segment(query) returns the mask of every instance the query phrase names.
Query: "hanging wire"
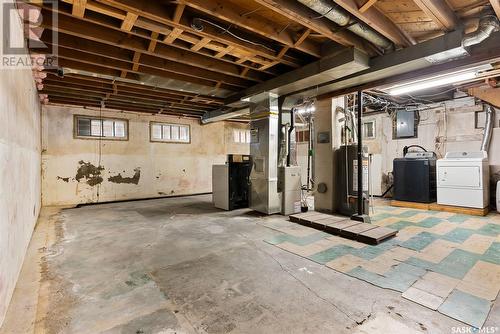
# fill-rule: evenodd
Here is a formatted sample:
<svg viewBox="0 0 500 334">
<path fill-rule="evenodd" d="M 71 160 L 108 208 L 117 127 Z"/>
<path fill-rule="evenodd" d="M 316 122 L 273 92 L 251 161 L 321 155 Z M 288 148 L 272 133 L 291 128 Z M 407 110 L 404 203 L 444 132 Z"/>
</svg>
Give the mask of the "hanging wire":
<svg viewBox="0 0 500 334">
<path fill-rule="evenodd" d="M 232 28 L 233 24 L 230 25 L 226 28 L 223 27 L 216 23 L 200 18 L 194 18 L 193 21 L 196 20 L 201 21 L 199 22 L 204 22 L 218 28 L 222 30 L 222 34 L 226 33 L 240 40 L 250 44 L 260 46 L 273 52 L 277 51 L 263 44 L 255 42 L 252 41 L 239 36 L 231 32 L 229 29 Z"/>
</svg>

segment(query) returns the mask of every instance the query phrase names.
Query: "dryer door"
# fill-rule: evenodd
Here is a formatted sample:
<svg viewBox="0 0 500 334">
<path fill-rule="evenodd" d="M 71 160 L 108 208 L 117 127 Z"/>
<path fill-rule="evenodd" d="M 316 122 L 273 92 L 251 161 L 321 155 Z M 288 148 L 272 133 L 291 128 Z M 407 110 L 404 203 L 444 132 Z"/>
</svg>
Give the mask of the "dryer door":
<svg viewBox="0 0 500 334">
<path fill-rule="evenodd" d="M 440 166 L 438 170 L 438 186 L 442 187 L 465 188 L 477 188 L 481 187 L 481 172 L 479 166 Z"/>
</svg>

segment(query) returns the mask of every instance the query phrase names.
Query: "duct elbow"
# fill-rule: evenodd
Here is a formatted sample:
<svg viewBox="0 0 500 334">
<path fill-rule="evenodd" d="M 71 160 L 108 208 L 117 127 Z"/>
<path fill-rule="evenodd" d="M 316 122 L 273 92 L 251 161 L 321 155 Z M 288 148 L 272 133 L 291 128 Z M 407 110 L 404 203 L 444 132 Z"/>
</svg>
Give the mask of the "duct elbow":
<svg viewBox="0 0 500 334">
<path fill-rule="evenodd" d="M 494 12 L 487 6 L 485 10 L 484 10 L 480 19 L 478 28 L 476 31 L 465 36 L 462 42 L 462 47 L 469 47 L 480 43 L 486 39 L 494 32 L 498 31 L 500 28 L 500 24 L 498 19 Z"/>
</svg>

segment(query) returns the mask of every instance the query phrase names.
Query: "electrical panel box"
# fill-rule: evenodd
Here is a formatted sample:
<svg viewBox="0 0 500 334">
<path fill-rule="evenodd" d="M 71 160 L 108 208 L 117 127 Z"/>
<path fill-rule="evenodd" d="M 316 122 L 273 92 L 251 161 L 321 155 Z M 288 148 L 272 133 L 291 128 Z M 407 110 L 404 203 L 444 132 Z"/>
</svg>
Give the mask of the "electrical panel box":
<svg viewBox="0 0 500 334">
<path fill-rule="evenodd" d="M 412 138 L 417 136 L 417 131 L 415 119 L 415 111 L 397 111 L 396 114 L 393 135 L 394 139 L 405 138 Z"/>
</svg>

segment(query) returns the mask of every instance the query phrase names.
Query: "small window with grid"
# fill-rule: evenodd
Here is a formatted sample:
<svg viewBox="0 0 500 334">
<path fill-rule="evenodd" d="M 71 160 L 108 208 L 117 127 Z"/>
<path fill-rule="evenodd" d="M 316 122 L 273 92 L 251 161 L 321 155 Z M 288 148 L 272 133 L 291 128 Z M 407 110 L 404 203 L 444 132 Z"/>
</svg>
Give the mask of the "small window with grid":
<svg viewBox="0 0 500 334">
<path fill-rule="evenodd" d="M 190 130 L 190 125 L 168 123 L 150 122 L 150 137 L 151 141 L 156 142 L 179 143 L 191 143 Z"/>
<path fill-rule="evenodd" d="M 74 119 L 74 123 L 75 137 L 83 139 L 103 139 L 126 140 L 128 139 L 128 121 L 124 119 L 100 118 L 76 115 Z"/>
<path fill-rule="evenodd" d="M 233 132 L 233 141 L 236 143 L 249 144 L 251 141 L 251 137 L 250 130 L 240 129 L 234 129 Z"/>
<path fill-rule="evenodd" d="M 376 124 L 375 120 L 370 120 L 372 121 L 367 121 L 363 123 L 363 137 L 367 139 L 375 139 L 376 137 Z"/>
</svg>

